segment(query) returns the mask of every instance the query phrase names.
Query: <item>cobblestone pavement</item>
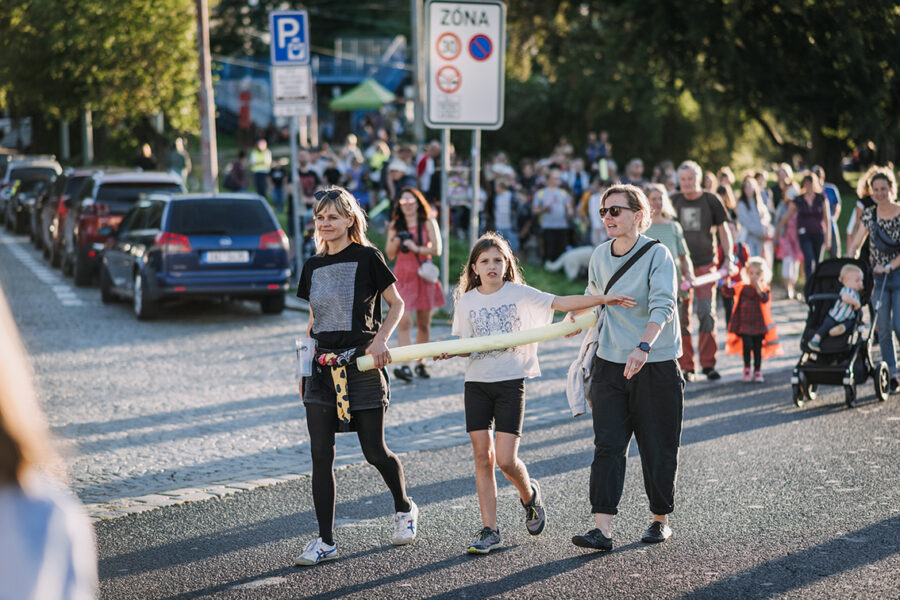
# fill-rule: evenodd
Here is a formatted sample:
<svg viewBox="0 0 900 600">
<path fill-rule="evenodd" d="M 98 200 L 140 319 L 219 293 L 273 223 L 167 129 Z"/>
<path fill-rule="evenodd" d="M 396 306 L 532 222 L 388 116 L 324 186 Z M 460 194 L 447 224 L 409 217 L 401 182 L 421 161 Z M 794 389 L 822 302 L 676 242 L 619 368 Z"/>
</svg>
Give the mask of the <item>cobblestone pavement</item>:
<svg viewBox="0 0 900 600">
<path fill-rule="evenodd" d="M 293 338 L 305 331 L 306 313 L 292 309 L 278 316 L 262 316 L 256 303 L 194 303 L 163 311 L 158 321 L 138 322 L 126 303 L 102 306 L 97 288 L 76 288 L 49 267 L 24 237 L 0 233 L 0 280 L 33 361 L 39 397 L 67 459 L 72 486 L 96 520 L 225 494 L 304 476 L 311 470 L 304 412 L 296 391 Z M 391 449 L 399 453 L 467 444 L 462 406 L 463 359 L 429 364 L 433 379 L 392 383 L 392 406 L 387 416 L 386 438 Z M 564 393 L 565 373 L 581 340 L 559 339 L 541 344 L 540 356 L 543 378 L 528 381 L 526 424 L 571 420 Z M 773 310 L 786 354 L 763 364 L 768 373 L 790 368 L 797 361 L 797 340 L 806 311 L 802 303 L 776 299 Z M 741 359 L 720 353 L 721 381 L 688 383 L 688 392 L 720 386 L 723 398 L 743 395 L 749 388 L 740 381 Z M 337 466 L 364 461 L 354 435 L 337 436 Z M 450 338 L 448 323 L 435 323 L 433 339 Z"/>
</svg>

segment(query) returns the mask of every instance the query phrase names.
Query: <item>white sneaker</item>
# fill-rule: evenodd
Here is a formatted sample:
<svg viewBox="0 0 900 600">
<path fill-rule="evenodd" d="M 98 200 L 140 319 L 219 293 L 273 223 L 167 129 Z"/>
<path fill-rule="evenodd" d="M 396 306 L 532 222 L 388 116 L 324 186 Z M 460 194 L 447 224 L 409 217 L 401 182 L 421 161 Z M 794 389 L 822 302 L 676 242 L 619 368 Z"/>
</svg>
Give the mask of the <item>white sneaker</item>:
<svg viewBox="0 0 900 600">
<path fill-rule="evenodd" d="M 298 566 L 306 566 L 315 565 L 330 560 L 335 560 L 338 556 L 336 545 L 330 545 L 323 543 L 321 536 L 309 543 L 303 553 L 297 556 L 294 560 L 294 564 Z"/>
<path fill-rule="evenodd" d="M 410 498 L 411 507 L 409 512 L 397 512 L 394 516 L 394 534 L 392 540 L 392 545 L 403 545 L 411 543 L 415 540 L 417 531 L 418 507 Z"/>
</svg>

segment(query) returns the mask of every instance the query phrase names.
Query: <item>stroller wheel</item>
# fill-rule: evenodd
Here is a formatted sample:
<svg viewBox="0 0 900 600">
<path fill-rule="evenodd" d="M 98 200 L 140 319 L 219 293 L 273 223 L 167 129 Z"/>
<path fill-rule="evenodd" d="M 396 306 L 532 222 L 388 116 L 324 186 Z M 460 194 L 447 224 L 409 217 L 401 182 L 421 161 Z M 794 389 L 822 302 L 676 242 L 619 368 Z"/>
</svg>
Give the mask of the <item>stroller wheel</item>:
<svg viewBox="0 0 900 600">
<path fill-rule="evenodd" d="M 877 366 L 874 376 L 876 397 L 882 402 L 886 401 L 890 392 L 890 373 L 887 364 L 884 362 L 880 362 Z"/>
<path fill-rule="evenodd" d="M 806 394 L 809 400 L 815 400 L 817 396 L 818 384 L 811 383 L 807 385 Z"/>
<path fill-rule="evenodd" d="M 856 385 L 844 385 L 845 397 L 845 403 L 848 408 L 854 408 L 857 398 L 856 389 Z"/>
<path fill-rule="evenodd" d="M 805 403 L 805 397 L 802 386 L 799 384 L 792 384 L 793 403 L 799 408 L 803 407 Z"/>
</svg>

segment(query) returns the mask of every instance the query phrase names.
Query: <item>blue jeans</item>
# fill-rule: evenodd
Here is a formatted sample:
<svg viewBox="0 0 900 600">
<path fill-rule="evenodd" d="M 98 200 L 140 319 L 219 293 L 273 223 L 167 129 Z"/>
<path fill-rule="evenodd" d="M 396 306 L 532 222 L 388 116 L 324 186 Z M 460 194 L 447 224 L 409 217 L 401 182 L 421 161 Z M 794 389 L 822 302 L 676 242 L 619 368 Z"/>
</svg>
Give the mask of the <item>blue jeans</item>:
<svg viewBox="0 0 900 600">
<path fill-rule="evenodd" d="M 824 241 L 824 233 L 820 232 L 806 232 L 798 235 L 799 244 L 803 254 L 804 260 L 804 273 L 807 280 L 811 277 L 820 258 L 822 248 Z"/>
<path fill-rule="evenodd" d="M 284 191 L 283 187 L 279 186 L 274 186 L 272 190 L 272 202 L 274 210 L 277 214 L 281 214 L 284 209 Z"/>
<path fill-rule="evenodd" d="M 876 323 L 878 331 L 878 337 L 883 361 L 887 363 L 892 377 L 896 375 L 897 369 L 893 337 L 895 333 L 900 337 L 900 271 L 891 271 L 887 276 L 887 283 L 882 296 L 882 285 L 886 275 L 875 275 L 875 283 L 873 293 L 873 301 L 877 303 L 879 296 L 881 300 L 876 317 Z"/>
</svg>

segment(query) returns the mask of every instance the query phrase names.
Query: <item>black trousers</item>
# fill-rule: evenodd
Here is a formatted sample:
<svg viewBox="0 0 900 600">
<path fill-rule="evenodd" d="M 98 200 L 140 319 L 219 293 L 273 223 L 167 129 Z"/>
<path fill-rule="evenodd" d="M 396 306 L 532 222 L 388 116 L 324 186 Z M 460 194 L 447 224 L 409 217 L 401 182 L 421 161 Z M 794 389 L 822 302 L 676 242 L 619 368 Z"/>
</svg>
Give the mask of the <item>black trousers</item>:
<svg viewBox="0 0 900 600">
<path fill-rule="evenodd" d="M 752 354 L 754 370 L 760 372 L 762 356 L 761 353 L 764 335 L 745 335 L 741 334 L 742 343 L 744 368 L 750 368 Z"/>
<path fill-rule="evenodd" d="M 594 375 L 591 393 L 595 451 L 590 474 L 590 500 L 593 513 L 617 514 L 617 507 L 623 492 L 627 452 L 632 436 L 636 438 L 640 454 L 645 488 L 651 512 L 659 515 L 671 513 L 674 509 L 674 499 L 678 454 L 682 429 L 684 380 L 676 360 L 648 363 L 629 381 L 624 378 L 624 364 L 614 363 L 594 357 Z"/>
<path fill-rule="evenodd" d="M 334 470 L 335 450 L 336 408 L 307 403 L 306 410 L 312 460 L 312 488 L 314 505 L 319 527 L 319 534 L 325 543 L 333 544 L 333 537 L 336 485 Z M 412 508 L 406 492 L 405 478 L 399 458 L 387 448 L 384 438 L 384 407 L 351 412 L 365 459 L 378 470 L 393 496 L 395 512 L 407 512 Z"/>
</svg>

